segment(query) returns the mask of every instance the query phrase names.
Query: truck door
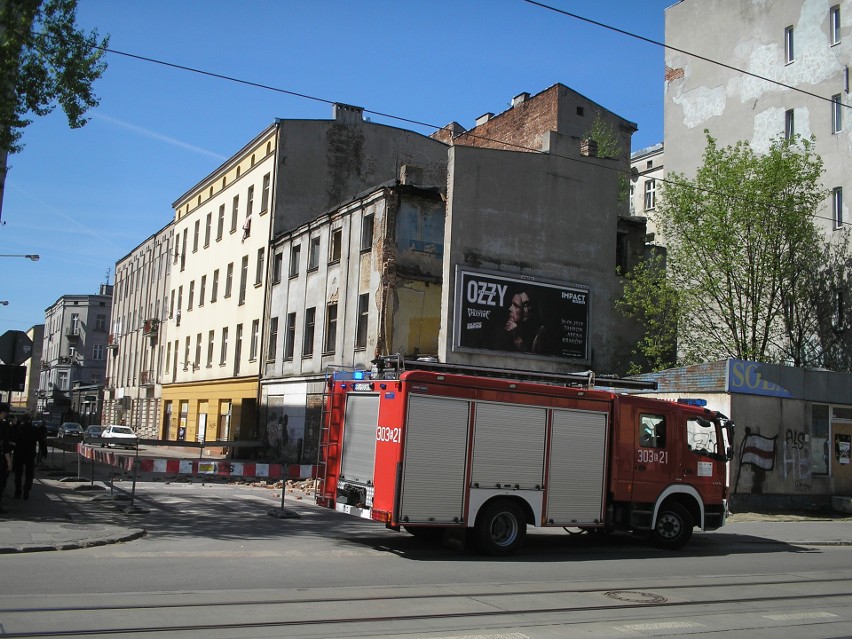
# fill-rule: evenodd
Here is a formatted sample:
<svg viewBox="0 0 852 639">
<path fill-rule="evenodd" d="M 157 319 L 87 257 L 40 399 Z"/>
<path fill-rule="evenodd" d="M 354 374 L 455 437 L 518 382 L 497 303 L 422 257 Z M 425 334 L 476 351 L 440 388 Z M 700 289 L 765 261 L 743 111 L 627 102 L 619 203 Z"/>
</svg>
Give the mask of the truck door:
<svg viewBox="0 0 852 639">
<path fill-rule="evenodd" d="M 633 466 L 633 492 L 632 501 L 639 503 L 650 503 L 656 500 L 663 488 L 670 484 L 681 480 L 679 462 L 676 444 L 678 440 L 674 412 L 657 408 L 648 408 L 639 406 L 634 413 L 634 434 L 635 440 Z"/>
<path fill-rule="evenodd" d="M 376 429 L 378 420 L 379 394 L 360 394 L 350 393 L 347 397 L 344 423 L 340 480 L 363 486 L 372 484 L 375 459 Z"/>
</svg>

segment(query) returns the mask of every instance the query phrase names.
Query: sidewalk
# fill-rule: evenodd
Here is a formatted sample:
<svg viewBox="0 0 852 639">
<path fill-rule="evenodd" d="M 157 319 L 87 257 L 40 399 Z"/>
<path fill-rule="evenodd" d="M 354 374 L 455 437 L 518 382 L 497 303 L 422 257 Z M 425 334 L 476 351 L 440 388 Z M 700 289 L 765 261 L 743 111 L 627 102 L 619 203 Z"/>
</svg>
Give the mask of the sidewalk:
<svg viewBox="0 0 852 639">
<path fill-rule="evenodd" d="M 123 517 L 113 509 L 108 509 L 94 500 L 109 498 L 109 491 L 102 482 L 75 481 L 63 481 L 64 478 L 77 478 L 65 468 L 37 467 L 35 483 L 29 500 L 13 499 L 13 481 L 9 482 L 1 503 L 6 512 L 0 515 L 0 553 L 31 552 L 75 549 L 130 541 L 144 536 L 144 524 L 144 518 L 125 525 L 118 523 Z M 706 535 L 723 535 L 726 539 L 721 543 L 777 543 L 805 546 L 852 546 L 852 516 L 773 515 L 738 513 L 730 518 L 726 527 Z"/>
</svg>

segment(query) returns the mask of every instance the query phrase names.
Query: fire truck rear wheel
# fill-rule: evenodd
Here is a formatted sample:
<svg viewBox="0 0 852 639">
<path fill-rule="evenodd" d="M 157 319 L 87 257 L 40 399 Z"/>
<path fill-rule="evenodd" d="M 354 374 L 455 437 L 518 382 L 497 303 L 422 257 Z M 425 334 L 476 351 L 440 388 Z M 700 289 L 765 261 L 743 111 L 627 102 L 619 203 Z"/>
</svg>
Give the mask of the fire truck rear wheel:
<svg viewBox="0 0 852 639">
<path fill-rule="evenodd" d="M 483 508 L 478 515 L 475 527 L 475 535 L 478 548 L 482 553 L 494 556 L 500 556 L 512 554 L 522 546 L 526 533 L 526 522 L 521 508 L 511 500 L 499 500 L 490 503 Z"/>
<path fill-rule="evenodd" d="M 688 510 L 679 503 L 672 501 L 664 503 L 660 508 L 652 535 L 654 543 L 659 547 L 670 549 L 680 548 L 691 539 L 694 524 Z"/>
</svg>

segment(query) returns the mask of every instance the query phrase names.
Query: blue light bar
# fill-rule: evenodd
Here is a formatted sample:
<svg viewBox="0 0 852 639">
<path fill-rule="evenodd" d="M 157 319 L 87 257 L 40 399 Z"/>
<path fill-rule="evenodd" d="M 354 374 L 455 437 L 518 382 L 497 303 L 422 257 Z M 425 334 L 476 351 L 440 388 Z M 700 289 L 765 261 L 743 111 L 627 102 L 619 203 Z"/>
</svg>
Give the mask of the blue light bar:
<svg viewBox="0 0 852 639">
<path fill-rule="evenodd" d="M 704 407 L 707 405 L 707 401 L 705 399 L 691 398 L 681 398 L 677 400 L 677 403 L 682 404 L 690 405 L 700 407 Z"/>
<path fill-rule="evenodd" d="M 361 380 L 365 379 L 365 371 L 361 370 L 354 371 L 353 378 L 355 380 Z"/>
</svg>

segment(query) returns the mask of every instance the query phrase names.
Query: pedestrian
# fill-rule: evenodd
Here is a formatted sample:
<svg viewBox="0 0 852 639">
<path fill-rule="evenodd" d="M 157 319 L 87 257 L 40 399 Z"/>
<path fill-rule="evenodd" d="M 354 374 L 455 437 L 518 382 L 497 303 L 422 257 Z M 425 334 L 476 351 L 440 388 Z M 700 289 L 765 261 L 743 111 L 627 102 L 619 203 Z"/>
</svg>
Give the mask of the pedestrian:
<svg viewBox="0 0 852 639">
<path fill-rule="evenodd" d="M 7 512 L 2 507 L 2 498 L 5 490 L 8 477 L 12 469 L 12 459 L 11 454 L 14 446 L 11 435 L 11 426 L 8 420 L 8 416 L 10 412 L 10 407 L 8 403 L 0 402 L 0 514 Z"/>
<path fill-rule="evenodd" d="M 13 430 L 14 445 L 13 466 L 15 478 L 15 498 L 22 498 L 27 501 L 33 485 L 35 460 L 39 442 L 39 436 L 38 429 L 33 425 L 29 413 L 19 416 L 17 425 Z"/>
</svg>

